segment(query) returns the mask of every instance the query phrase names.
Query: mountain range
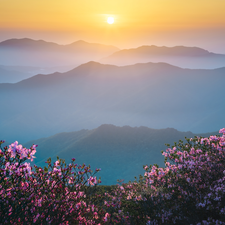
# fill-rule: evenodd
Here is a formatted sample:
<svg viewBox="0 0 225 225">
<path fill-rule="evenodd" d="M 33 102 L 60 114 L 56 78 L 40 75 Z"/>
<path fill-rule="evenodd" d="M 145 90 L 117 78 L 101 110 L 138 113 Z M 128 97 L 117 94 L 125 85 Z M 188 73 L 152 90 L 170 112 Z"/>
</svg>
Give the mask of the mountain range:
<svg viewBox="0 0 225 225">
<path fill-rule="evenodd" d="M 105 64 L 122 65 L 129 65 L 137 63 L 158 62 L 165 62 L 177 66 L 184 68 L 199 69 L 211 69 L 225 66 L 225 54 L 219 54 L 213 53 L 203 49 L 197 47 L 175 46 L 176 47 L 157 46 L 151 45 L 153 46 L 141 46 L 137 48 L 125 49 L 120 50 L 98 61 Z"/>
<path fill-rule="evenodd" d="M 196 69 L 184 69 L 164 63 L 153 63 L 137 64 L 129 66 L 121 66 L 105 65 L 94 62 L 89 62 L 79 66 L 72 70 L 65 73 L 55 73 L 48 75 L 38 75 L 14 84 L 0 84 L 1 108 L 0 113 L 0 138 L 10 142 L 16 140 L 23 142 L 49 136 L 57 133 L 64 132 L 77 131 L 83 129 L 92 129 L 103 124 L 113 124 L 117 126 L 145 126 L 158 129 L 170 127 L 183 131 L 191 131 L 195 133 L 203 133 L 220 130 L 225 124 L 224 114 L 225 104 L 223 94 L 225 79 L 225 68 L 214 69 L 210 70 Z"/>
<path fill-rule="evenodd" d="M 35 155 L 34 164 L 42 167 L 46 166 L 45 162 L 50 156 L 53 162 L 57 161 L 56 156 L 58 156 L 62 159 L 65 159 L 66 163 L 70 163 L 72 158 L 76 158 L 76 163 L 81 166 L 84 162 L 87 166 L 90 164 L 93 171 L 97 168 L 101 168 L 101 171 L 97 173 L 97 177 L 101 176 L 102 184 L 105 185 L 109 185 L 116 184 L 117 179 L 124 179 L 124 182 L 133 181 L 135 176 L 144 175 L 143 165 L 157 164 L 162 167 L 164 166 L 164 158 L 161 152 L 166 150 L 165 144 L 174 144 L 175 141 L 184 140 L 185 135 L 188 138 L 196 136 L 191 132 L 180 132 L 173 128 L 161 129 L 153 129 L 145 127 L 135 127 L 125 126 L 121 127 L 105 124 L 95 129 L 89 130 L 82 130 L 75 132 L 66 132 L 57 134 L 53 136 L 36 140 L 30 141 L 24 144 L 28 149 L 33 144 L 38 144 L 37 151 Z"/>
<path fill-rule="evenodd" d="M 60 45 L 52 42 L 48 42 L 41 40 L 34 40 L 27 38 L 23 38 L 21 39 L 11 39 L 0 42 L 0 64 L 6 66 L 12 66 L 35 67 L 39 67 L 39 74 L 41 72 L 64 72 L 90 60 L 97 60 L 103 57 L 105 57 L 120 49 L 113 46 L 94 43 L 90 43 L 80 40 L 67 45 Z M 33 70 L 34 73 L 37 70 Z"/>
<path fill-rule="evenodd" d="M 89 43 L 81 40 L 65 45 L 60 45 L 52 42 L 48 42 L 41 40 L 34 40 L 27 38 L 21 39 L 11 39 L 0 42 L 0 62 L 1 66 L 0 77 L 0 83 L 14 83 L 37 74 L 47 74 L 55 72 L 66 72 L 80 65 L 89 61 L 95 61 L 104 64 L 109 64 L 121 66 L 126 65 L 130 65 L 138 63 L 159 62 L 165 62 L 182 68 L 201 69 L 213 69 L 225 66 L 225 55 L 213 53 L 203 49 L 196 47 L 177 46 L 173 47 L 157 46 L 141 46 L 137 48 L 125 49 L 120 50 L 120 49 L 114 46 L 106 45 L 95 43 Z"/>
</svg>

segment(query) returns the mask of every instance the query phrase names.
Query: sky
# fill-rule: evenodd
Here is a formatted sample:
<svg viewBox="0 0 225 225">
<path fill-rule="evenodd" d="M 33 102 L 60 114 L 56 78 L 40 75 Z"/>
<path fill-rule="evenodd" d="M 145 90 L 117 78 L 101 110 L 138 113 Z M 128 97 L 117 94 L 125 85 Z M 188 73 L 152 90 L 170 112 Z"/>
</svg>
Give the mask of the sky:
<svg viewBox="0 0 225 225">
<path fill-rule="evenodd" d="M 225 53 L 225 0 L 190 0 L 186 1 L 182 0 L 0 0 L 0 41 L 12 38 L 31 38 L 37 40 L 44 40 L 54 42 L 61 44 L 69 44 L 78 40 L 83 40 L 92 43 L 98 43 L 114 45 L 120 48 L 128 48 L 137 47 L 143 45 L 174 46 L 180 45 L 201 47 L 213 52 L 221 53 Z M 113 24 L 108 24 L 106 19 L 110 16 L 114 17 L 115 21 Z"/>
</svg>

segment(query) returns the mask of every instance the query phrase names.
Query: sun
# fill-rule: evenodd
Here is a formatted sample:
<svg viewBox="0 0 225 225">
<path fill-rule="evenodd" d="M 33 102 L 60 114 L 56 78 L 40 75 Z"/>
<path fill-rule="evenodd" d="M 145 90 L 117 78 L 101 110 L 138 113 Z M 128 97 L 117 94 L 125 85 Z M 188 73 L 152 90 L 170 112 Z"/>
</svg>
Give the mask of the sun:
<svg viewBox="0 0 225 225">
<path fill-rule="evenodd" d="M 114 22 L 114 18 L 112 17 L 108 17 L 107 21 L 109 25 L 110 24 L 113 24 Z"/>
</svg>

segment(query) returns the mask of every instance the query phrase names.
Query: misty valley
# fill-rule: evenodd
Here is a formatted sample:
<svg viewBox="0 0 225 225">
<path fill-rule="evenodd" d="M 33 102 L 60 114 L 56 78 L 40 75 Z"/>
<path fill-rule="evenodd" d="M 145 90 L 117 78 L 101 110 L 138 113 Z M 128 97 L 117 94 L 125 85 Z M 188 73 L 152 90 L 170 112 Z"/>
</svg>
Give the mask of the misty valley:
<svg viewBox="0 0 225 225">
<path fill-rule="evenodd" d="M 17 198 L 8 186 L 18 183 L 15 193 L 22 193 L 19 202 L 23 201 L 22 195 L 30 200 L 35 201 L 36 213 L 29 204 L 29 223 L 52 224 L 83 224 L 154 224 L 163 224 L 167 219 L 167 224 L 196 224 L 196 222 L 207 221 L 213 224 L 223 224 L 214 221 L 225 221 L 223 208 L 217 201 L 225 199 L 222 192 L 212 192 L 216 190 L 223 190 L 225 165 L 224 160 L 225 132 L 225 119 L 224 115 L 225 107 L 224 95 L 225 73 L 225 54 L 217 54 L 198 47 L 175 46 L 175 47 L 144 46 L 128 49 L 120 49 L 114 46 L 87 42 L 80 40 L 67 45 L 61 45 L 51 42 L 24 38 L 20 39 L 10 39 L 0 42 L 0 141 L 0 152 L 2 184 L 0 187 L 6 190 L 5 196 L 9 196 L 10 201 Z M 0 217 L 7 212 L 25 210 L 20 203 L 14 208 L 6 207 Z M 0 220 L 0 224 L 7 224 L 10 213 Z M 211 193 L 203 199 L 201 194 L 209 191 L 209 185 Z M 102 197 L 107 190 L 111 193 L 106 200 Z M 48 211 L 41 218 L 41 206 Z M 52 214 L 45 206 L 47 205 L 57 212 Z M 11 224 L 23 224 L 13 218 Z M 72 218 L 79 218 L 80 223 L 72 222 Z M 6 200 L 2 200 L 2 211 L 6 204 Z M 38 196 L 36 200 L 32 200 L 34 193 Z M 214 215 L 211 209 L 218 208 Z M 156 201 L 162 206 L 156 208 Z M 82 200 L 74 206 L 78 198 Z M 13 176 L 14 183 L 8 179 Z M 90 206 L 84 203 L 88 199 Z M 205 218 L 208 212 L 210 219 Z M 19 180 L 20 174 L 24 180 Z M 119 180 L 123 182 L 116 186 Z M 25 164 L 30 160 L 30 164 Z M 96 179 L 101 177 L 101 181 Z"/>
</svg>

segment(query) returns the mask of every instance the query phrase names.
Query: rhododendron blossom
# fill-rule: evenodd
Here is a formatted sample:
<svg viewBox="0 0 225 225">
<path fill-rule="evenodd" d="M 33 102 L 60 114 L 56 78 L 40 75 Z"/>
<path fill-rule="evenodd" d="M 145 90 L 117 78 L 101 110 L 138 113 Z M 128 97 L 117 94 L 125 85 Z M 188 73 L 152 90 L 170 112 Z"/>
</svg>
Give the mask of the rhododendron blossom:
<svg viewBox="0 0 225 225">
<path fill-rule="evenodd" d="M 26 160 L 33 160 L 37 145 L 33 145 L 29 150 L 15 142 L 8 147 L 1 148 L 2 141 L 0 141 L 0 212 L 0 224 L 47 224 L 91 224 L 196 224 L 225 224 L 225 127 L 219 131 L 222 136 L 216 135 L 208 137 L 198 137 L 187 139 L 185 143 L 181 140 L 173 146 L 169 146 L 162 154 L 165 158 L 165 167 L 161 168 L 157 165 L 143 167 L 145 171 L 144 176 L 140 176 L 139 182 L 135 181 L 124 184 L 118 184 L 110 193 L 92 194 L 89 190 L 102 182 L 94 176 L 101 169 L 96 169 L 94 174 L 90 171 L 90 166 L 74 164 L 75 157 L 67 167 L 60 158 L 51 165 L 51 159 L 47 160 L 48 167 L 42 168 L 36 166 L 32 168 Z"/>
</svg>

